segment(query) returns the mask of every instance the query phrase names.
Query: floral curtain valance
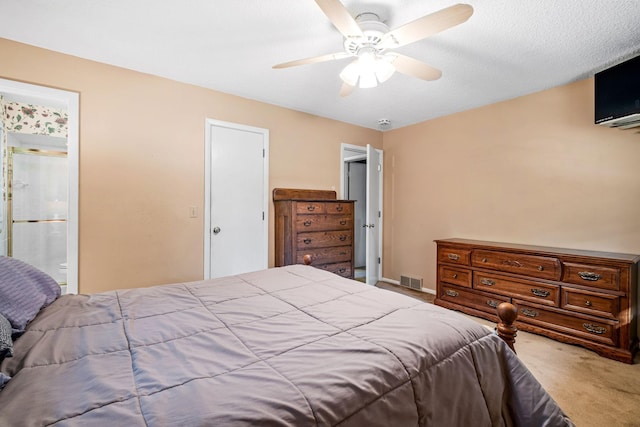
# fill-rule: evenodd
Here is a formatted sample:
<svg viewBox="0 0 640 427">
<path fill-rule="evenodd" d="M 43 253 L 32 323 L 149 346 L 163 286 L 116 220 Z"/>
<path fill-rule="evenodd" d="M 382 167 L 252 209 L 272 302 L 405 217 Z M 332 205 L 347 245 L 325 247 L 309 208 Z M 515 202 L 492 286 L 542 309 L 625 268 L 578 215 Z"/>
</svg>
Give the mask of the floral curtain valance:
<svg viewBox="0 0 640 427">
<path fill-rule="evenodd" d="M 32 134 L 47 135 L 66 138 L 68 133 L 68 114 L 65 110 L 29 104 L 24 104 L 17 102 L 10 102 L 6 101 L 2 101 L 3 123 L 6 131 L 19 133 Z"/>
</svg>

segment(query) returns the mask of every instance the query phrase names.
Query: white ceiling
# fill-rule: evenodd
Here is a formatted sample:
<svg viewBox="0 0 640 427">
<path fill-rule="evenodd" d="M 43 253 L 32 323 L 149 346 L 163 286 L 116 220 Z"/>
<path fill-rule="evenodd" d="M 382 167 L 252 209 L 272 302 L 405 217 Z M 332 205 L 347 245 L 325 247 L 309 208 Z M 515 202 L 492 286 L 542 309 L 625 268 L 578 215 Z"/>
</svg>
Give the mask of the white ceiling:
<svg viewBox="0 0 640 427">
<path fill-rule="evenodd" d="M 272 66 L 286 61 L 342 51 L 342 37 L 313 0 L 0 0 L 0 37 L 212 89 L 374 129 L 378 128 L 378 119 L 389 119 L 395 128 L 565 84 L 591 76 L 596 72 L 640 53 L 640 5 L 638 0 L 468 0 L 475 12 L 467 22 L 421 41 L 402 47 L 397 50 L 442 70 L 442 79 L 428 82 L 397 73 L 378 88 L 358 89 L 349 97 L 341 98 L 339 72 L 352 60 L 348 59 L 276 70 Z M 355 15 L 364 12 L 376 12 L 391 29 L 456 3 L 443 0 L 344 0 L 343 4 Z"/>
</svg>

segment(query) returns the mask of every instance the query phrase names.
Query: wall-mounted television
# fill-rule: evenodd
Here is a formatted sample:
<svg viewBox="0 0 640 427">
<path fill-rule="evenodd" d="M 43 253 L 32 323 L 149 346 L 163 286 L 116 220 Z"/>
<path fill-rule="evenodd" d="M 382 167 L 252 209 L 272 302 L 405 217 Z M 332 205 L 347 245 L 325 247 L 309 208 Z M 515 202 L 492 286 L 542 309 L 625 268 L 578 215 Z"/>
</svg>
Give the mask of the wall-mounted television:
<svg viewBox="0 0 640 427">
<path fill-rule="evenodd" d="M 640 56 L 631 59 L 595 74 L 595 123 L 610 127 L 625 128 L 640 126 Z"/>
</svg>

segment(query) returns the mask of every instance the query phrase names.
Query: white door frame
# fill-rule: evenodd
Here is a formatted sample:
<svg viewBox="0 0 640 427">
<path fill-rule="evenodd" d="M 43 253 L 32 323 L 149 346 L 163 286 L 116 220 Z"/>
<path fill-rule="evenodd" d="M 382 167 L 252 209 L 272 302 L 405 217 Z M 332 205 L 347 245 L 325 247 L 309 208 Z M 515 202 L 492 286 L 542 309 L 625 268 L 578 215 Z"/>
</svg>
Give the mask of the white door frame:
<svg viewBox="0 0 640 427">
<path fill-rule="evenodd" d="M 240 124 L 216 120 L 207 118 L 205 121 L 205 156 L 204 207 L 204 279 L 209 279 L 211 276 L 211 235 L 212 231 L 211 216 L 211 177 L 212 171 L 211 150 L 211 128 L 215 126 L 262 134 L 264 139 L 264 187 L 263 191 L 264 233 L 265 238 L 263 243 L 265 257 L 263 261 L 263 268 L 268 268 L 269 204 L 269 130 Z"/>
<path fill-rule="evenodd" d="M 367 147 L 345 143 L 341 143 L 340 157 L 341 165 L 340 169 L 341 173 L 340 178 L 340 198 L 345 199 L 347 190 L 346 187 L 346 176 L 345 178 L 346 163 L 353 161 L 367 159 Z M 378 281 L 382 280 L 383 250 L 382 252 L 383 234 L 383 220 L 384 216 L 383 209 L 383 179 L 384 167 L 380 172 L 380 182 L 379 191 L 380 209 L 378 249 L 380 260 L 378 272 Z M 379 149 L 376 149 L 380 156 L 381 165 L 383 163 L 383 150 Z"/>
<path fill-rule="evenodd" d="M 68 166 L 68 202 L 67 235 L 67 284 L 64 293 L 77 294 L 79 289 L 78 278 L 78 252 L 79 248 L 78 233 L 79 213 L 78 215 L 79 186 L 79 93 L 62 90 L 4 79 L 0 79 L 0 93 L 9 94 L 29 99 L 33 99 L 34 103 L 43 103 L 47 106 L 65 108 L 68 114 L 67 158 Z"/>
</svg>

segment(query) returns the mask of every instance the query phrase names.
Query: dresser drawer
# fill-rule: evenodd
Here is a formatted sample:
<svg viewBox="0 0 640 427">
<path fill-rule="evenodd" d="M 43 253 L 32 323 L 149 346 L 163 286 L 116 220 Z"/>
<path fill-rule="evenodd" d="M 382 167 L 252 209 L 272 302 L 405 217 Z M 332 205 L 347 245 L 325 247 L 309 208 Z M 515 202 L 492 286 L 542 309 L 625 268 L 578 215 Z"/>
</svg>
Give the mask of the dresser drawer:
<svg viewBox="0 0 640 427">
<path fill-rule="evenodd" d="M 564 274 L 563 281 L 569 283 L 577 284 L 606 289 L 619 290 L 619 278 L 620 274 L 619 269 L 615 268 L 601 266 L 564 262 Z"/>
<path fill-rule="evenodd" d="M 486 291 L 494 292 L 503 295 L 543 304 L 557 307 L 559 306 L 560 296 L 559 286 L 532 282 L 527 280 L 520 280 L 489 273 L 475 271 L 473 274 L 473 288 Z"/>
<path fill-rule="evenodd" d="M 619 311 L 619 297 L 612 295 L 601 294 L 593 292 L 563 287 L 562 292 L 562 308 L 593 315 L 617 319 Z"/>
<path fill-rule="evenodd" d="M 352 213 L 353 209 L 352 210 L 353 203 L 346 203 L 338 202 L 334 203 L 327 202 L 325 205 L 326 213 L 331 214 L 338 214 L 349 215 Z"/>
<path fill-rule="evenodd" d="M 440 284 L 441 291 L 439 298 L 443 300 L 473 308 L 482 311 L 497 315 L 496 309 L 499 304 L 503 302 L 510 302 L 510 298 L 498 295 L 493 295 L 488 293 L 461 288 L 442 283 Z"/>
<path fill-rule="evenodd" d="M 476 267 L 496 270 L 543 279 L 554 280 L 560 280 L 561 276 L 561 264 L 558 258 L 544 256 L 502 252 L 498 251 L 478 250 L 474 250 L 471 259 L 472 266 Z"/>
<path fill-rule="evenodd" d="M 298 215 L 296 219 L 296 230 L 305 232 L 307 231 L 330 230 L 351 230 L 353 227 L 353 223 L 350 216 L 334 215 L 329 215 L 305 214 L 303 215 Z"/>
<path fill-rule="evenodd" d="M 303 251 L 310 248 L 317 248 L 337 246 L 350 246 L 352 243 L 352 230 L 342 230 L 340 231 L 335 231 L 298 233 L 297 238 L 297 247 L 298 251 Z"/>
<path fill-rule="evenodd" d="M 470 270 L 468 270 L 457 268 L 441 265 L 439 269 L 440 281 L 464 287 L 471 288 L 472 284 L 472 275 Z"/>
<path fill-rule="evenodd" d="M 464 265 L 470 265 L 470 255 L 471 251 L 467 249 L 463 249 L 446 247 L 439 247 L 437 257 L 438 255 L 438 262 L 443 263 L 448 263 Z"/>
<path fill-rule="evenodd" d="M 325 202 L 304 201 L 306 202 L 298 201 L 300 202 L 296 202 L 296 213 L 301 214 L 310 213 L 321 214 L 325 213 Z"/>
<path fill-rule="evenodd" d="M 547 308 L 531 305 L 524 301 L 518 300 L 513 300 L 513 302 L 518 308 L 518 321 L 527 323 L 538 326 L 555 330 L 593 341 L 596 341 L 611 345 L 617 345 L 617 330 L 618 322 L 574 313 L 569 313 L 559 309 Z"/>
<path fill-rule="evenodd" d="M 351 263 L 336 263 L 332 264 L 326 264 L 315 266 L 315 267 L 337 274 L 344 277 L 351 278 L 353 277 L 352 267 Z"/>
<path fill-rule="evenodd" d="M 315 266 L 315 265 L 340 262 L 351 261 L 352 253 L 350 246 L 336 246 L 338 247 L 316 248 L 310 248 L 306 250 L 301 250 L 297 251 L 296 260 L 296 264 L 304 264 L 304 256 L 309 255 L 311 259 L 311 265 Z"/>
</svg>

